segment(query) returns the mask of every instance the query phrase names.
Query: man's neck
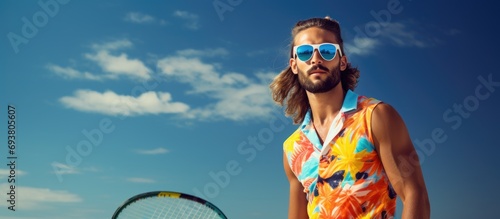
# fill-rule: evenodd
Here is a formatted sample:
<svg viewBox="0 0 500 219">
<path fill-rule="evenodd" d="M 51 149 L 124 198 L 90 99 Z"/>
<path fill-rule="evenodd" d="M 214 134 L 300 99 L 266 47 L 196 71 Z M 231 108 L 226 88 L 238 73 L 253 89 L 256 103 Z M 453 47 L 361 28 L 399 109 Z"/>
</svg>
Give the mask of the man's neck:
<svg viewBox="0 0 500 219">
<path fill-rule="evenodd" d="M 321 93 L 313 93 L 307 92 L 308 97 L 311 109 L 314 125 L 319 126 L 325 126 L 325 125 L 329 126 L 330 124 L 341 109 L 345 95 L 345 91 L 342 88 L 341 82 L 331 90 L 327 92 Z"/>
</svg>

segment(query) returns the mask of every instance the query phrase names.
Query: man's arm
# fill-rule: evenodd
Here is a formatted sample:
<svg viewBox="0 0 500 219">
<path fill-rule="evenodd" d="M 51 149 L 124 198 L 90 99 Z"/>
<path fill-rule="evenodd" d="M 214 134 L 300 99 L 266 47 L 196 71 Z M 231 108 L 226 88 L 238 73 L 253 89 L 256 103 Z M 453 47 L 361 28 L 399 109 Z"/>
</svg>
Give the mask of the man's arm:
<svg viewBox="0 0 500 219">
<path fill-rule="evenodd" d="M 288 219 L 308 219 L 307 210 L 307 204 L 306 195 L 303 190 L 304 190 L 303 186 L 292 171 L 288 163 L 288 159 L 284 153 L 283 161 L 285 172 L 289 181 L 290 186 L 289 195 L 289 200 Z"/>
<path fill-rule="evenodd" d="M 402 119 L 395 109 L 388 104 L 380 103 L 374 110 L 372 116 L 372 128 L 373 138 L 384 168 L 395 191 L 401 199 L 403 203 L 403 208 L 402 219 L 426 219 L 430 218 L 430 205 L 424 180 L 417 154 L 412 143 L 406 127 Z"/>
</svg>

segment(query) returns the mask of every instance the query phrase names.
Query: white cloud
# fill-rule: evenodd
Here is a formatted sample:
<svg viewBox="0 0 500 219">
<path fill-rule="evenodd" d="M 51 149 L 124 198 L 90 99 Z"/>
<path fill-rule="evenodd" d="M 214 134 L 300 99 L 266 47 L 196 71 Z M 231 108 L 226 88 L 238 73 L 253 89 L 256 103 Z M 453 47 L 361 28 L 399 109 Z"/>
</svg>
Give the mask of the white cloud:
<svg viewBox="0 0 500 219">
<path fill-rule="evenodd" d="M 168 149 L 163 148 L 159 147 L 161 148 L 157 148 L 148 150 L 140 149 L 142 150 L 137 150 L 137 153 L 147 155 L 153 155 L 164 154 L 170 151 L 166 150 Z"/>
<path fill-rule="evenodd" d="M 187 84 L 186 95 L 200 95 L 206 97 L 211 103 L 193 108 L 186 103 L 178 102 L 173 102 L 170 93 L 149 91 L 137 96 L 120 95 L 112 91 L 99 92 L 91 90 L 78 90 L 72 95 L 63 97 L 58 100 L 65 106 L 80 111 L 97 113 L 116 116 L 133 116 L 153 114 L 176 114 L 188 118 L 204 120 L 215 119 L 227 119 L 237 121 L 252 119 L 263 119 L 269 116 L 274 105 L 270 97 L 268 85 L 276 73 L 259 73 L 250 78 L 243 74 L 235 72 L 229 72 L 221 73 L 221 66 L 216 63 L 206 63 L 199 58 L 213 55 L 209 52 L 214 50 L 218 54 L 226 54 L 226 50 L 222 48 L 211 50 L 199 50 L 189 49 L 178 51 L 176 56 L 165 57 L 157 62 L 157 68 L 162 77 L 176 81 L 183 84 Z M 165 149 L 158 149 L 154 151 L 138 151 L 143 154 L 166 153 Z"/>
<path fill-rule="evenodd" d="M 178 54 L 177 55 L 185 57 L 214 57 L 227 56 L 229 53 L 226 49 L 222 48 L 216 48 L 212 49 L 208 49 L 202 50 L 190 49 L 180 50 L 176 52 Z"/>
<path fill-rule="evenodd" d="M 195 93 L 210 92 L 232 86 L 245 85 L 249 83 L 250 81 L 245 75 L 236 73 L 229 73 L 221 75 L 217 72 L 216 65 L 202 62 L 199 58 L 190 58 L 175 56 L 167 57 L 158 61 L 158 69 L 167 77 L 176 79 L 180 82 L 190 84 L 192 88 L 190 92 Z"/>
<path fill-rule="evenodd" d="M 47 208 L 52 204 L 57 203 L 75 203 L 82 202 L 82 199 L 77 195 L 64 190 L 53 190 L 46 188 L 40 188 L 20 186 L 16 186 L 16 200 L 23 204 L 16 206 L 16 210 L 31 210 Z M 10 192 L 10 185 L 6 183 L 0 185 L 0 194 L 6 194 Z M 0 202 L 0 206 L 9 206 L 9 202 L 5 201 Z"/>
<path fill-rule="evenodd" d="M 98 168 L 93 166 L 88 167 L 82 168 L 82 171 L 91 172 L 100 172 L 102 171 Z"/>
<path fill-rule="evenodd" d="M 173 102 L 170 93 L 160 92 L 155 92 L 151 91 L 144 93 L 137 97 L 116 94 L 112 91 L 107 91 L 103 93 L 90 90 L 77 90 L 73 96 L 67 96 L 60 98 L 60 102 L 67 107 L 70 108 L 81 111 L 98 113 L 116 116 L 120 115 L 127 116 L 131 116 L 151 114 L 170 113 L 181 113 L 186 112 L 189 108 L 189 106 L 180 102 Z"/>
<path fill-rule="evenodd" d="M 51 164 L 55 174 L 59 176 L 66 174 L 76 174 L 81 173 L 75 168 L 77 167 L 72 166 L 57 162 L 54 162 Z"/>
<path fill-rule="evenodd" d="M 84 56 L 90 60 L 94 61 L 106 72 L 111 74 L 128 76 L 134 78 L 143 79 L 145 80 L 150 79 L 151 70 L 145 66 L 143 62 L 138 59 L 129 59 L 126 53 L 122 53 L 118 56 L 111 55 L 108 51 L 104 50 L 100 50 L 95 54 L 87 54 Z"/>
<path fill-rule="evenodd" d="M 70 67 L 62 67 L 57 65 L 51 64 L 49 64 L 45 67 L 49 70 L 53 72 L 57 75 L 65 79 L 81 79 L 94 80 L 99 81 L 105 79 L 113 79 L 117 78 L 116 75 L 95 75 L 91 73 L 87 72 L 81 72 L 77 70 Z"/>
<path fill-rule="evenodd" d="M 344 47 L 345 49 L 345 53 L 348 55 L 366 55 L 372 53 L 372 52 L 379 43 L 377 39 L 365 37 L 361 38 L 360 37 L 356 37 L 355 39 L 354 37 L 353 43 L 345 43 Z"/>
<path fill-rule="evenodd" d="M 383 28 L 381 32 L 381 36 L 387 39 L 393 43 L 399 46 L 406 46 L 425 47 L 429 46 L 433 44 L 432 40 L 423 38 L 423 36 L 415 31 L 409 30 L 405 24 L 396 22 L 389 23 L 382 23 L 381 25 Z"/>
<path fill-rule="evenodd" d="M 155 19 L 155 18 L 150 15 L 141 13 L 139 12 L 131 12 L 127 13 L 124 20 L 127 21 L 134 23 L 150 23 L 156 20 Z"/>
<path fill-rule="evenodd" d="M 251 119 L 262 119 L 268 117 L 273 105 L 269 91 L 268 84 L 275 73 L 261 73 L 257 74 L 257 80 L 249 78 L 243 74 L 231 72 L 220 74 L 219 69 L 216 64 L 205 63 L 198 58 L 191 58 L 175 56 L 169 56 L 158 61 L 158 69 L 167 77 L 189 85 L 192 90 L 188 90 L 188 94 L 198 94 L 205 95 L 214 100 L 214 103 L 198 108 L 189 111 L 184 114 L 187 118 L 200 119 L 228 119 L 237 121 Z"/>
<path fill-rule="evenodd" d="M 118 40 L 102 43 L 95 43 L 91 45 L 91 49 L 92 48 L 97 51 L 104 50 L 108 51 L 121 49 L 128 48 L 132 47 L 134 45 L 127 39 L 120 39 L 122 40 Z"/>
<path fill-rule="evenodd" d="M 155 183 L 156 181 L 152 179 L 145 178 L 131 177 L 133 178 L 129 178 L 125 179 L 129 182 L 138 183 Z"/>
<path fill-rule="evenodd" d="M 47 64 L 46 68 L 62 78 L 69 79 L 76 79 L 95 80 L 100 81 L 106 79 L 117 79 L 122 76 L 134 79 L 147 80 L 151 78 L 152 71 L 139 59 L 130 59 L 127 54 L 122 52 L 119 56 L 111 53 L 119 50 L 129 48 L 133 46 L 132 42 L 126 39 L 122 39 L 103 43 L 95 43 L 90 46 L 95 51 L 92 53 L 88 53 L 83 56 L 97 65 L 102 69 L 103 73 L 99 74 L 94 74 L 86 71 L 82 71 L 69 67 L 63 67 L 53 64 Z"/>
<path fill-rule="evenodd" d="M 178 50 L 175 55 L 166 57 L 157 61 L 158 76 L 165 80 L 172 79 L 177 82 L 188 85 L 185 94 L 202 96 L 211 102 L 203 106 L 190 107 L 187 103 L 173 101 L 170 93 L 150 91 L 134 96 L 119 94 L 109 90 L 102 92 L 84 89 L 76 90 L 74 94 L 61 97 L 59 101 L 66 107 L 80 111 L 116 116 L 132 116 L 166 114 L 174 114 L 189 118 L 204 120 L 213 119 L 226 119 L 238 121 L 250 119 L 265 119 L 274 105 L 270 96 L 268 85 L 276 73 L 260 73 L 250 77 L 244 74 L 236 72 L 223 72 L 220 64 L 203 62 L 201 58 L 226 56 L 230 53 L 225 48 L 211 48 L 202 50 L 194 49 Z M 97 80 L 110 78 L 115 79 L 120 76 L 124 76 L 146 80 L 151 78 L 152 71 L 143 64 L 142 60 L 128 58 L 127 54 L 113 55 L 117 50 L 133 47 L 129 40 L 125 39 L 92 45 L 94 53 L 85 54 L 86 58 L 94 62 L 102 68 L 104 72 L 102 76 L 50 64 L 47 68 L 68 79 L 81 78 L 92 80 Z M 193 18 L 198 17 L 186 12 L 176 11 L 177 16 L 185 18 Z M 59 171 L 63 174 L 77 173 L 77 170 L 61 167 Z"/>
<path fill-rule="evenodd" d="M 251 51 L 246 53 L 247 56 L 252 57 L 263 55 L 269 52 L 267 49 L 260 49 L 262 50 L 257 50 Z"/>
<path fill-rule="evenodd" d="M 186 28 L 194 30 L 199 29 L 199 18 L 196 14 L 185 11 L 182 11 L 178 10 L 173 13 L 173 16 L 180 18 L 185 20 L 186 22 L 185 24 Z"/>
<path fill-rule="evenodd" d="M 11 174 L 11 169 L 0 169 L 0 179 L 7 179 Z M 15 175 L 16 176 L 24 175 L 27 173 L 21 170 L 17 169 L 16 168 L 14 176 Z"/>
<path fill-rule="evenodd" d="M 442 31 L 447 35 L 452 36 L 454 36 L 462 33 L 462 31 L 458 29 L 453 28 L 451 29 L 446 30 Z"/>
<path fill-rule="evenodd" d="M 432 46 L 440 41 L 435 37 L 430 37 L 425 34 L 429 31 L 418 31 L 419 25 L 410 21 L 408 22 L 398 22 L 378 23 L 380 29 L 371 36 L 367 34 L 366 36 L 361 37 L 357 36 L 350 42 L 345 43 L 346 55 L 368 55 L 373 53 L 377 48 L 383 44 L 392 44 L 401 47 L 415 47 L 422 48 Z M 456 34 L 456 31 L 452 31 L 451 34 Z M 413 29 L 408 28 L 410 25 Z"/>
<path fill-rule="evenodd" d="M 212 96 L 216 99 L 215 104 L 212 104 L 205 107 L 194 109 L 185 115 L 189 118 L 196 118 L 204 120 L 211 119 L 219 119 L 221 118 L 236 121 L 240 121 L 254 119 L 263 119 L 269 117 L 272 109 L 271 102 L 267 99 L 271 95 L 267 92 L 268 86 L 261 84 L 253 84 L 240 89 L 232 88 L 220 88 L 217 93 Z"/>
</svg>

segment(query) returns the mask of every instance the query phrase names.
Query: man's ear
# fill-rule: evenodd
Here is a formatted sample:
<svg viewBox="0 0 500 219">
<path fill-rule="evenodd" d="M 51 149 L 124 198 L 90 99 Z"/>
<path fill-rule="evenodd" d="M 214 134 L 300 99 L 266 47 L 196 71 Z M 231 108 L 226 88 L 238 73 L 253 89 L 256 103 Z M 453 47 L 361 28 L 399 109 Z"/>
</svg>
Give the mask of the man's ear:
<svg viewBox="0 0 500 219">
<path fill-rule="evenodd" d="M 347 58 L 346 56 L 342 56 L 340 59 L 340 70 L 343 71 L 347 69 L 347 65 L 348 61 L 347 63 Z"/>
<path fill-rule="evenodd" d="M 289 62 L 291 69 L 294 74 L 298 74 L 297 62 L 296 61 L 294 58 L 290 58 Z"/>
</svg>

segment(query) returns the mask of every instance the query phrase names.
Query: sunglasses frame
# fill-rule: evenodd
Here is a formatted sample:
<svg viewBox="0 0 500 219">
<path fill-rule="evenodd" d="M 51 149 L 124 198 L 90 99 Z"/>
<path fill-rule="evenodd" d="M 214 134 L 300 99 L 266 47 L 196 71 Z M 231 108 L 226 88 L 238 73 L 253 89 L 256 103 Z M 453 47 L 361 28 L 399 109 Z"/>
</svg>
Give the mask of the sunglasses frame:
<svg viewBox="0 0 500 219">
<path fill-rule="evenodd" d="M 298 45 L 293 47 L 293 52 L 296 58 L 298 58 L 300 61 L 305 62 L 309 61 L 313 56 L 315 51 L 318 50 L 319 53 L 322 59 L 329 61 L 334 60 L 337 55 L 337 49 L 340 54 L 340 57 L 344 56 L 343 55 L 339 44 L 329 43 L 322 43 L 320 44 L 304 44 Z M 297 52 L 297 48 L 305 45 L 312 46 L 313 48 L 313 52 L 310 57 L 306 60 L 304 60 L 304 61 L 299 58 L 298 57 Z M 322 45 L 333 45 L 336 49 L 335 55 L 334 55 L 332 59 L 326 59 L 321 53 L 319 49 Z"/>
</svg>

